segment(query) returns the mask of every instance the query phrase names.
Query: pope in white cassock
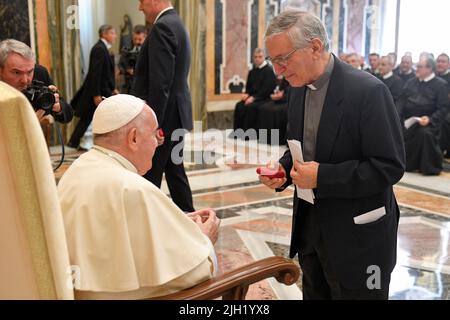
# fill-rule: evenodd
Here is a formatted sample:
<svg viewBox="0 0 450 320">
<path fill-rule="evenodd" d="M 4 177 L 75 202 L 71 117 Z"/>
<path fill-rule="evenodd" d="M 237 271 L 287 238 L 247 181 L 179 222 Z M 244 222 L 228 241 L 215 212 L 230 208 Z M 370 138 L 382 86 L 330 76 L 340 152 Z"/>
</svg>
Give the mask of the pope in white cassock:
<svg viewBox="0 0 450 320">
<path fill-rule="evenodd" d="M 185 215 L 162 191 L 140 176 L 152 168 L 151 160 L 159 142 L 156 137 L 158 125 L 154 111 L 143 101 L 130 95 L 117 95 L 103 101 L 98 107 L 93 118 L 94 148 L 76 160 L 61 179 L 58 188 L 63 214 L 71 263 L 79 269 L 79 276 L 75 293 L 77 299 L 141 299 L 165 295 L 194 286 L 212 277 L 217 270 L 217 263 L 213 247 L 218 235 L 219 220 L 213 210 L 205 210 Z"/>
</svg>

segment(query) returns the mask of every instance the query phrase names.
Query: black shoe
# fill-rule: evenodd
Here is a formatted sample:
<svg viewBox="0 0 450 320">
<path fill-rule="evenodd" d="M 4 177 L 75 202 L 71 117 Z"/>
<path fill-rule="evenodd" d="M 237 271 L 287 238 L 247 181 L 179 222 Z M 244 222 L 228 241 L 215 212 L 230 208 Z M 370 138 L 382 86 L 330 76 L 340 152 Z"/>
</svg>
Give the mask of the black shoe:
<svg viewBox="0 0 450 320">
<path fill-rule="evenodd" d="M 89 150 L 80 146 L 77 148 L 77 151 L 81 152 L 85 152 L 89 151 Z"/>
<path fill-rule="evenodd" d="M 76 146 L 69 142 L 69 143 L 66 144 L 66 146 L 73 149 L 77 149 L 79 147 L 77 146 Z"/>
</svg>

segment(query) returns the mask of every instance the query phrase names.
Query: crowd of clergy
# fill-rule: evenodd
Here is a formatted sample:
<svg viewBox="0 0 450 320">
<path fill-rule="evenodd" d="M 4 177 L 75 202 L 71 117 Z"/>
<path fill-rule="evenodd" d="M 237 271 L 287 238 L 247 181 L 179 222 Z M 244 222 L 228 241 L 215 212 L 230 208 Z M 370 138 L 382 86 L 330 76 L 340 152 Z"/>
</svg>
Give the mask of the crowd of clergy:
<svg viewBox="0 0 450 320">
<path fill-rule="evenodd" d="M 445 52 L 435 58 L 432 53 L 422 52 L 418 62 L 414 63 L 411 53 L 406 53 L 401 59 L 400 64 L 396 65 L 397 57 L 394 52 L 384 56 L 377 53 L 371 53 L 367 58 L 354 53 L 339 55 L 340 59 L 358 69 L 370 73 L 381 81 L 389 88 L 400 118 L 404 126 L 404 135 L 407 161 L 406 166 L 407 172 L 418 172 L 424 175 L 439 175 L 443 169 L 444 158 L 450 158 L 450 64 L 449 57 Z M 245 93 L 236 106 L 234 118 L 235 137 L 248 138 L 250 134 L 244 134 L 254 128 L 260 141 L 271 144 L 286 144 L 286 130 L 288 110 L 289 84 L 285 79 L 274 74 L 272 65 L 265 59 L 263 50 L 255 49 L 253 57 L 254 68 L 249 72 Z M 271 132 L 276 131 L 276 136 Z"/>
</svg>

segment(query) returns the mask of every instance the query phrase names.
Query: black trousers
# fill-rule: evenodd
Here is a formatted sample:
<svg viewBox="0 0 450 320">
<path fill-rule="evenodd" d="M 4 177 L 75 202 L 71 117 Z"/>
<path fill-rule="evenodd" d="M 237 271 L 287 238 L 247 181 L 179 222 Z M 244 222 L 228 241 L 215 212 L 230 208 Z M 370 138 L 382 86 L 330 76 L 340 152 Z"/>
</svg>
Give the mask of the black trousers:
<svg viewBox="0 0 450 320">
<path fill-rule="evenodd" d="M 172 160 L 171 156 L 175 147 L 177 147 L 176 151 L 182 150 L 176 155 L 182 159 L 183 149 L 178 145 L 185 142 L 166 140 L 164 144 L 156 149 L 155 156 L 154 154 L 152 169 L 143 177 L 145 178 L 159 188 L 161 187 L 163 173 L 165 173 L 166 181 L 173 201 L 183 212 L 194 212 L 192 193 L 183 163 L 179 164 L 175 164 Z"/>
<path fill-rule="evenodd" d="M 80 141 L 86 132 L 93 119 L 93 115 L 89 117 L 80 118 L 80 119 L 71 137 L 68 145 L 74 148 L 78 148 L 80 144 Z"/>
<path fill-rule="evenodd" d="M 316 244 L 314 251 L 304 255 L 299 252 L 299 260 L 302 271 L 303 297 L 304 300 L 387 300 L 389 296 L 389 281 L 386 283 L 381 283 L 381 289 L 370 290 L 369 288 L 364 288 L 355 290 L 347 289 L 339 282 L 323 243 L 321 237 Z"/>
<path fill-rule="evenodd" d="M 416 124 L 404 132 L 406 156 L 406 172 L 418 171 L 425 175 L 439 175 L 443 168 L 442 164 L 443 160 L 442 151 L 439 144 L 439 134 L 436 129 L 431 127 L 432 126 L 424 127 Z"/>
</svg>

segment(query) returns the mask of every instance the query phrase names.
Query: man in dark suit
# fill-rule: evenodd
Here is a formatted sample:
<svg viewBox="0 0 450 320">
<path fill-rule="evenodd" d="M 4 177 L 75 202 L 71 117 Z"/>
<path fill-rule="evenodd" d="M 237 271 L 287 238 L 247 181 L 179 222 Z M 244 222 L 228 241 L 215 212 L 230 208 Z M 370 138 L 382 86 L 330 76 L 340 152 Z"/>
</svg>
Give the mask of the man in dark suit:
<svg viewBox="0 0 450 320">
<path fill-rule="evenodd" d="M 117 37 L 115 29 L 109 25 L 103 25 L 99 30 L 100 39 L 93 47 L 90 54 L 89 70 L 83 85 L 76 94 L 71 103 L 75 111 L 75 115 L 80 118 L 68 144 L 69 147 L 75 148 L 79 148 L 80 141 L 89 126 L 91 122 L 96 108 L 101 102 L 103 97 L 107 98 L 117 93 L 115 86 L 115 65 L 114 60 L 109 51 L 111 47 L 115 42 Z"/>
<path fill-rule="evenodd" d="M 188 35 L 179 17 L 168 0 L 140 0 L 140 9 L 144 13 L 147 23 L 154 24 L 140 52 L 136 66 L 134 84 L 132 94 L 146 101 L 156 113 L 160 127 L 167 138 L 165 140 L 162 134 L 158 134 L 158 139 L 161 145 L 157 150 L 153 160 L 153 167 L 144 177 L 160 188 L 164 172 L 173 202 L 185 212 L 194 212 L 192 194 L 183 164 L 183 140 L 185 132 L 193 129 L 192 104 L 187 80 L 190 67 L 191 55 L 191 49 Z"/>
<path fill-rule="evenodd" d="M 277 74 L 283 74 L 292 87 L 289 95 L 288 139 L 302 141 L 304 163 L 294 162 L 289 149 L 280 160 L 281 170 L 285 172 L 287 178 L 279 179 L 260 178 L 261 182 L 273 189 L 283 190 L 293 183 L 300 189 L 312 189 L 315 196 L 314 204 L 294 196 L 293 229 L 291 241 L 290 256 L 298 254 L 303 273 L 303 289 L 304 299 L 388 299 L 390 276 L 396 262 L 396 250 L 399 210 L 393 191 L 393 185 L 402 178 L 405 168 L 405 154 L 401 126 L 392 97 L 387 88 L 381 81 L 368 73 L 353 68 L 329 53 L 328 37 L 324 26 L 317 17 L 303 11 L 285 11 L 271 22 L 266 35 L 266 46 Z"/>
<path fill-rule="evenodd" d="M 34 54 L 29 46 L 16 40 L 11 39 L 0 42 L 0 80 L 4 81 L 19 91 L 23 92 L 32 85 L 33 82 L 39 81 L 41 86 L 47 87 L 54 92 L 55 102 L 52 107 L 51 114 L 57 121 L 64 124 L 70 122 L 73 117 L 73 112 L 71 106 L 58 94 L 58 89 L 54 84 L 46 68 L 37 64 L 36 63 Z M 42 109 L 36 109 L 36 115 L 38 119 L 42 124 L 46 112 Z"/>
</svg>

